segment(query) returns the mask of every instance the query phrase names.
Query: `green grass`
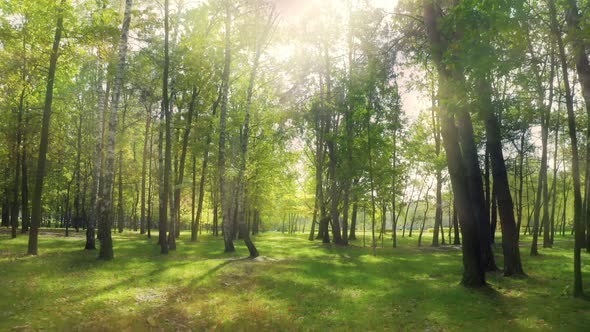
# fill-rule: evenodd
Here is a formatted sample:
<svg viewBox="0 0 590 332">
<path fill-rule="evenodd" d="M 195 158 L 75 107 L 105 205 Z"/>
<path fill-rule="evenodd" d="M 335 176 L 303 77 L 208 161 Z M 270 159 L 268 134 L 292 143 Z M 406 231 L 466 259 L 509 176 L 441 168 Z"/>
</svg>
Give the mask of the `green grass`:
<svg viewBox="0 0 590 332">
<path fill-rule="evenodd" d="M 0 290 L 0 330 L 78 330 L 82 331 L 125 330 L 198 330 L 256 331 L 265 330 L 362 331 L 366 330 L 493 331 L 542 330 L 587 331 L 590 324 L 590 301 L 571 298 L 573 267 L 571 238 L 558 238 L 554 249 L 540 249 L 541 257 L 528 257 L 528 247 L 522 248 L 525 269 L 529 277 L 524 279 L 505 278 L 499 273 L 488 274 L 488 281 L 494 290 L 476 291 L 460 287 L 461 255 L 457 248 L 434 249 L 428 247 L 416 248 L 417 237 L 400 239 L 399 248 L 377 248 L 377 256 L 373 256 L 370 248 L 362 248 L 362 240 L 347 248 L 333 247 L 307 241 L 304 235 L 292 236 L 269 233 L 254 238 L 263 257 L 258 260 L 240 259 L 248 253 L 242 242 L 237 242 L 237 254 L 225 255 L 221 239 L 203 235 L 198 243 L 189 243 L 189 234 L 183 233 L 176 252 L 161 257 L 156 242 L 130 232 L 115 236 L 115 260 L 109 262 L 97 261 L 96 251 L 83 251 L 83 236 L 66 238 L 46 234 L 40 237 L 40 256 L 26 257 L 26 236 L 12 241 L 4 231 L 0 236 L 0 274 L 3 286 Z M 584 265 L 585 287 L 590 292 L 590 269 Z M 501 251 L 497 250 L 497 264 L 501 267 Z M 425 243 L 430 243 L 430 234 L 426 234 Z M 586 264 L 590 256 L 582 254 Z"/>
</svg>

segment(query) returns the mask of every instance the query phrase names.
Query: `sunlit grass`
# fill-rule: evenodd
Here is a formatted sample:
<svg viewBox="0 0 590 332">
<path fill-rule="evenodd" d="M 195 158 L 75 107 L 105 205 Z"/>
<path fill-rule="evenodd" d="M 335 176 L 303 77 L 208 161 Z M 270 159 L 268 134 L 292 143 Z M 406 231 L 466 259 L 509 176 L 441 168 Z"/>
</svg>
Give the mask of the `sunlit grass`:
<svg viewBox="0 0 590 332">
<path fill-rule="evenodd" d="M 4 285 L 0 291 L 0 330 L 199 330 L 215 329 L 256 331 L 261 330 L 462 330 L 586 330 L 590 323 L 590 302 L 571 298 L 572 268 L 571 238 L 557 237 L 555 249 L 540 249 L 541 256 L 530 259 L 526 245 L 521 248 L 528 279 L 503 278 L 500 273 L 488 273 L 488 280 L 494 291 L 472 291 L 459 286 L 461 257 L 459 248 L 434 249 L 428 246 L 431 234 L 426 234 L 422 248 L 417 248 L 417 236 L 400 238 L 395 250 L 387 237 L 383 248 L 377 247 L 375 257 L 370 247 L 362 248 L 362 238 L 346 248 L 323 245 L 319 242 L 308 242 L 305 234 L 291 235 L 269 233 L 257 236 L 255 240 L 263 257 L 254 261 L 242 258 L 248 255 L 246 248 L 238 241 L 236 254 L 223 254 L 222 239 L 206 235 L 197 243 L 188 242 L 188 233 L 183 233 L 177 251 L 161 257 L 155 241 L 133 233 L 115 234 L 115 260 L 109 262 L 97 261 L 95 252 L 83 250 L 84 236 L 68 238 L 43 235 L 40 242 L 40 256 L 26 257 L 26 236 L 11 241 L 6 233 L 0 233 L 0 272 Z M 590 291 L 590 269 L 584 266 L 585 287 Z M 501 267 L 501 252 L 498 247 L 496 257 Z M 584 253 L 584 262 L 590 257 Z M 530 240 L 524 236 L 523 244 Z"/>
</svg>

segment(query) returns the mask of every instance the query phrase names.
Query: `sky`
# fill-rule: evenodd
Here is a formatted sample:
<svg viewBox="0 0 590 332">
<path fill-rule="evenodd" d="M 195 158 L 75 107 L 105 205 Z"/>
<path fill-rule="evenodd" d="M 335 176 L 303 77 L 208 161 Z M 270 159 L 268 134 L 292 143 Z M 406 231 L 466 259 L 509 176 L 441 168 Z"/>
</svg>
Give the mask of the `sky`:
<svg viewBox="0 0 590 332">
<path fill-rule="evenodd" d="M 415 87 L 411 87 L 411 76 L 414 72 L 414 69 L 402 69 L 398 83 L 400 86 L 400 91 L 402 102 L 402 110 L 411 122 L 416 119 L 420 111 L 429 107 L 429 102 Z M 332 1 L 333 6 L 344 12 L 347 8 L 349 0 L 274 0 L 278 9 L 287 21 L 291 17 L 296 17 L 310 11 L 314 11 L 314 7 L 318 7 L 323 1 Z M 397 6 L 398 0 L 368 0 L 367 2 L 375 8 L 381 8 L 390 13 L 394 12 Z"/>
<path fill-rule="evenodd" d="M 414 72 L 414 69 L 406 69 L 402 70 L 398 83 L 400 86 L 400 92 L 402 103 L 402 110 L 411 122 L 416 119 L 420 111 L 429 107 L 429 101 L 421 93 L 411 86 L 411 76 Z M 279 11 L 286 21 L 310 11 L 326 1 L 331 1 L 334 6 L 344 12 L 347 8 L 349 1 L 357 2 L 358 0 L 270 0 L 275 2 Z M 399 0 L 365 0 L 374 7 L 383 9 L 387 12 L 394 12 Z M 281 56 L 281 52 L 289 53 L 292 51 L 285 47 L 279 46 L 274 51 L 274 56 Z M 189 8 L 203 2 L 203 0 L 184 0 L 184 4 Z"/>
</svg>

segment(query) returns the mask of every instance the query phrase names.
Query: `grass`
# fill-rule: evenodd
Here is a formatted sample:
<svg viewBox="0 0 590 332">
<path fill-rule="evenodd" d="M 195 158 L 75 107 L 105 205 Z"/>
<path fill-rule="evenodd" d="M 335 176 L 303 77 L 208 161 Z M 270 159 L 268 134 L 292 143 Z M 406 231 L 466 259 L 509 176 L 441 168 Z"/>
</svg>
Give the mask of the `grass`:
<svg viewBox="0 0 590 332">
<path fill-rule="evenodd" d="M 573 267 L 571 238 L 558 238 L 554 249 L 540 249 L 541 256 L 528 257 L 528 246 L 522 246 L 524 267 L 529 277 L 524 279 L 505 278 L 499 273 L 487 274 L 492 290 L 476 291 L 463 288 L 458 283 L 462 271 L 460 250 L 452 247 L 441 249 L 416 247 L 417 237 L 400 239 L 398 248 L 378 248 L 376 256 L 358 240 L 350 247 L 333 247 L 307 241 L 304 235 L 289 236 L 278 233 L 267 233 L 254 238 L 263 257 L 256 260 L 242 259 L 248 252 L 241 242 L 237 242 L 237 254 L 223 254 L 222 239 L 203 235 L 198 243 L 189 242 L 189 234 L 183 233 L 176 252 L 161 257 L 154 237 L 152 241 L 133 233 L 115 234 L 115 260 L 109 262 L 97 261 L 95 251 L 83 251 L 83 235 L 67 238 L 45 232 L 40 239 L 40 256 L 26 257 L 26 236 L 11 240 L 5 231 L 0 236 L 0 275 L 3 285 L 0 289 L 0 330 L 64 330 L 68 331 L 167 330 L 283 331 L 300 330 L 323 331 L 327 330 L 350 331 L 372 330 L 487 331 L 549 330 L 582 331 L 590 327 L 590 301 L 571 298 Z M 590 270 L 586 264 L 583 271 L 586 289 L 590 292 Z M 498 248 L 496 257 L 501 267 L 501 252 Z M 424 243 L 429 243 L 431 234 L 425 234 Z M 588 261 L 588 254 L 583 254 L 583 260 Z"/>
</svg>

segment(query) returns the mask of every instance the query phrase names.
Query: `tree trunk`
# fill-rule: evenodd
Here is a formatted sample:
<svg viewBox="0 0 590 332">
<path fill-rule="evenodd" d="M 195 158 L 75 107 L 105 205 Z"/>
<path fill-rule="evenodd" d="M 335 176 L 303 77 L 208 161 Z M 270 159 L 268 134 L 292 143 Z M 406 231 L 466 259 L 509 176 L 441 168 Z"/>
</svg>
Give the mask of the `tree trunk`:
<svg viewBox="0 0 590 332">
<path fill-rule="evenodd" d="M 442 220 L 443 216 L 442 207 L 442 170 L 436 165 L 436 206 L 434 227 L 433 234 L 432 246 L 436 247 L 439 246 L 439 230 L 442 226 Z M 435 144 L 435 153 L 437 160 L 441 153 L 440 130 L 440 124 L 437 118 L 435 110 L 436 106 L 436 99 L 434 82 L 434 78 L 431 83 L 431 117 L 433 129 L 433 133 Z"/>
<path fill-rule="evenodd" d="M 152 204 L 152 184 L 153 186 L 152 174 L 153 168 L 152 170 L 153 148 L 153 136 L 154 132 L 153 127 L 150 130 L 149 146 L 149 150 L 148 159 L 149 157 L 148 166 L 148 182 L 147 205 L 147 226 L 146 224 L 147 232 L 147 238 L 151 240 L 151 233 L 153 213 Z"/>
<path fill-rule="evenodd" d="M 456 206 L 454 201 L 453 208 L 453 220 L 454 236 L 454 240 L 453 244 L 456 245 L 460 245 L 461 243 L 460 232 L 458 218 L 458 214 Z"/>
<path fill-rule="evenodd" d="M 369 163 L 368 168 L 369 178 L 371 197 L 371 206 L 372 238 L 372 243 L 373 255 L 376 255 L 375 223 L 376 221 L 375 215 L 376 213 L 375 192 L 375 188 L 373 174 L 372 144 L 371 134 L 370 130 L 371 126 L 370 117 L 370 113 L 366 117 L 367 143 L 368 141 L 368 161 Z"/>
<path fill-rule="evenodd" d="M 480 87 L 480 95 L 481 109 L 485 123 L 487 141 L 486 148 L 488 150 L 492 168 L 492 172 L 494 184 L 493 195 L 497 201 L 502 225 L 502 245 L 504 257 L 504 275 L 508 276 L 517 275 L 525 275 L 522 267 L 518 242 L 518 231 L 514 216 L 514 210 L 512 198 L 509 186 L 509 181 L 502 149 L 500 125 L 497 117 L 494 113 L 491 97 L 491 86 L 488 80 L 482 80 Z"/>
<path fill-rule="evenodd" d="M 150 142 L 149 142 L 151 130 L 151 123 L 152 119 L 151 110 L 151 106 L 146 107 L 146 120 L 144 136 L 143 154 L 142 163 L 141 187 L 140 210 L 140 234 L 145 234 L 146 228 L 146 185 L 147 169 L 148 159 L 151 159 L 150 148 Z"/>
<path fill-rule="evenodd" d="M 552 193 L 552 207 L 550 220 L 551 226 L 551 236 L 550 241 L 552 245 L 554 243 L 555 229 L 556 212 L 557 200 L 557 188 L 558 166 L 557 162 L 558 158 L 558 144 L 559 140 L 560 120 L 560 106 L 556 113 L 556 120 L 555 141 L 553 159 L 553 176 L 551 189 Z"/>
<path fill-rule="evenodd" d="M 542 124 L 542 156 L 535 203 L 533 230 L 533 236 L 531 248 L 531 255 L 534 256 L 538 255 L 538 244 L 537 246 L 539 231 L 539 224 L 541 216 L 541 209 L 543 206 L 543 225 L 546 226 L 546 221 L 548 221 L 548 212 L 545 211 L 548 203 L 546 199 L 547 197 L 547 148 L 548 126 L 549 109 L 543 111 L 541 120 Z M 549 227 L 545 227 L 545 231 L 546 233 Z M 547 242 L 543 245 L 546 246 Z"/>
<path fill-rule="evenodd" d="M 489 238 L 490 230 L 490 216 L 485 207 L 484 189 L 477 151 L 474 138 L 472 122 L 468 112 L 465 110 L 459 113 L 458 128 L 465 166 L 472 204 L 476 217 L 480 225 L 479 229 L 482 260 L 481 263 L 486 271 L 495 271 L 498 269 L 496 265 Z"/>
<path fill-rule="evenodd" d="M 584 240 L 584 227 L 582 218 L 582 208 L 581 185 L 578 146 L 575 114 L 573 104 L 573 97 L 571 92 L 567 70 L 567 59 L 563 42 L 562 37 L 558 30 L 555 5 L 555 0 L 549 0 L 552 22 L 552 31 L 558 42 L 560 60 L 562 71 L 563 81 L 565 89 L 566 104 L 568 116 L 568 126 L 572 151 L 572 173 L 574 189 L 574 225 L 575 233 L 574 256 L 574 286 L 573 293 L 574 297 L 583 297 L 583 290 L 581 266 L 581 250 Z M 569 8 L 566 17 L 569 29 L 568 34 L 574 42 L 574 49 L 580 46 L 576 44 L 576 35 L 577 31 L 576 24 L 579 18 L 579 15 L 575 1 L 569 0 Z M 583 57 L 576 57 L 579 63 L 582 59 L 587 59 L 583 53 Z M 587 107 L 590 102 L 586 101 Z M 584 88 L 587 85 L 583 84 Z M 587 93 L 584 93 L 585 98 Z"/>
<path fill-rule="evenodd" d="M 26 133 L 23 137 L 22 157 L 21 168 L 22 166 L 21 188 L 22 212 L 22 229 L 21 233 L 25 233 L 29 230 L 30 222 L 28 190 L 28 177 L 27 156 L 26 137 Z"/>
<path fill-rule="evenodd" d="M 123 199 L 123 150 L 121 149 L 119 153 L 118 168 L 118 189 L 117 194 L 118 192 L 117 213 L 117 225 L 118 233 L 122 233 L 124 228 L 125 219 Z M 122 125 L 124 128 L 124 119 Z"/>
<path fill-rule="evenodd" d="M 250 258 L 254 258 L 260 256 L 250 237 L 246 221 L 246 202 L 247 204 L 246 187 L 247 155 L 250 130 L 250 113 L 252 105 L 253 91 L 256 79 L 260 57 L 264 46 L 267 41 L 267 37 L 270 30 L 274 24 L 275 16 L 274 11 L 270 11 L 267 23 L 261 35 L 256 41 L 254 58 L 247 90 L 244 121 L 242 129 L 241 142 L 241 157 L 240 166 L 238 174 L 237 215 L 238 226 L 240 235 L 244 241 L 249 251 Z"/>
<path fill-rule="evenodd" d="M 82 138 L 83 109 L 80 106 L 79 123 L 78 121 L 77 134 L 76 157 L 75 176 L 76 186 L 75 184 L 74 208 L 75 212 L 74 219 L 74 226 L 77 232 L 79 231 L 81 218 L 81 168 L 80 164 L 81 160 Z"/>
<path fill-rule="evenodd" d="M 523 200 L 524 178 L 524 156 L 525 152 L 524 150 L 525 144 L 526 130 L 523 130 L 520 141 L 519 160 L 519 180 L 517 200 L 518 201 L 517 210 L 517 241 L 519 238 L 521 229 L 523 213 Z M 528 190 L 527 193 L 528 196 Z"/>
<path fill-rule="evenodd" d="M 170 210 L 170 216 L 174 217 L 172 167 L 172 154 L 173 122 L 169 91 L 169 69 L 170 65 L 169 46 L 170 23 L 169 16 L 169 0 L 164 0 L 164 32 L 165 36 L 164 43 L 164 58 L 163 77 L 162 100 L 162 108 L 164 115 L 165 124 L 164 129 L 165 141 L 164 162 L 162 175 L 163 177 L 163 185 L 160 189 L 161 202 L 160 213 L 160 222 L 165 225 L 168 231 L 168 235 L 163 233 L 161 246 L 167 248 L 161 250 L 164 255 L 170 250 L 176 250 L 176 245 L 175 240 L 176 236 L 175 231 L 175 220 L 172 218 L 168 219 Z"/>
<path fill-rule="evenodd" d="M 180 224 L 180 212 L 181 190 L 182 184 L 184 180 L 184 172 L 188 147 L 189 140 L 192 126 L 193 118 L 195 112 L 196 106 L 196 101 L 198 94 L 196 86 L 193 86 L 191 99 L 188 111 L 182 142 L 181 153 L 180 157 L 176 183 L 176 187 L 174 197 L 175 214 L 175 218 L 174 222 L 178 227 Z M 192 238 L 192 232 L 191 235 Z"/>
<path fill-rule="evenodd" d="M 422 237 L 425 226 L 425 225 L 427 218 L 427 214 L 429 210 L 429 201 L 428 196 L 431 188 L 431 184 L 427 189 L 424 198 L 426 206 L 423 215 L 422 222 L 419 234 L 418 241 L 418 246 L 421 247 Z"/>
<path fill-rule="evenodd" d="M 397 165 L 397 130 L 394 130 L 393 135 L 392 144 L 393 142 L 392 165 L 392 186 L 391 193 L 392 191 L 391 204 L 392 230 L 392 244 L 393 248 L 397 247 L 397 224 L 398 218 L 397 220 L 398 215 L 396 215 L 396 193 L 397 169 L 396 171 Z"/>
<path fill-rule="evenodd" d="M 225 32 L 225 54 L 224 67 L 222 77 L 222 93 L 220 119 L 219 134 L 219 147 L 218 160 L 219 182 L 219 187 L 221 198 L 221 206 L 223 222 L 223 231 L 225 247 L 225 252 L 234 252 L 235 248 L 233 242 L 233 223 L 231 222 L 230 207 L 231 203 L 228 194 L 228 188 L 226 188 L 226 158 L 225 154 L 226 148 L 226 128 L 228 107 L 230 70 L 231 64 L 231 14 L 230 3 L 226 3 Z"/>
<path fill-rule="evenodd" d="M 337 174 L 338 155 L 337 146 L 335 140 L 338 130 L 338 122 L 336 118 L 332 119 L 332 114 L 326 115 L 327 121 L 326 129 L 328 134 L 326 139 L 326 143 L 328 151 L 328 177 L 330 181 L 330 197 L 331 201 L 330 214 L 330 218 L 332 222 L 332 230 L 333 240 L 335 244 L 343 244 L 342 239 L 339 216 L 339 207 L 341 191 L 339 184 L 339 180 L 340 174 Z M 324 50 L 326 77 L 326 94 L 327 104 L 322 105 L 322 108 L 330 109 L 332 101 L 331 96 L 332 81 L 331 80 L 331 67 L 328 47 L 325 45 Z"/>
<path fill-rule="evenodd" d="M 582 17 L 579 11 L 576 0 L 568 0 L 566 11 L 566 20 L 568 28 L 568 35 L 571 43 L 578 79 L 582 88 L 582 94 L 585 104 L 588 119 L 590 119 L 590 64 L 588 58 L 587 52 L 590 47 L 590 43 L 585 38 L 581 26 Z M 580 229 L 586 228 L 587 232 L 585 239 L 587 252 L 590 252 L 590 165 L 590 136 L 590 121 L 587 121 L 586 150 L 586 162 L 584 194 L 585 193 L 580 213 L 581 223 L 585 221 L 585 225 L 580 226 Z M 554 0 L 552 0 L 551 6 L 555 6 Z"/>
<path fill-rule="evenodd" d="M 22 119 L 23 113 L 22 104 L 23 94 L 21 94 L 21 98 L 20 105 L 17 116 L 16 142 L 14 146 L 15 161 L 13 189 L 12 190 L 13 198 L 11 212 L 11 238 L 17 238 L 19 207 L 20 209 L 19 202 L 20 191 L 19 188 L 20 184 L 21 162 L 21 156 L 22 130 Z"/>
<path fill-rule="evenodd" d="M 110 260 L 114 258 L 111 234 L 111 229 L 113 221 L 113 207 L 111 194 L 113 187 L 115 172 L 115 149 L 118 121 L 118 111 L 125 70 L 125 66 L 127 50 L 127 42 L 131 17 L 132 0 L 126 0 L 125 5 L 125 12 L 121 32 L 121 38 L 119 42 L 118 55 L 118 60 L 112 97 L 111 112 L 108 129 L 107 144 L 105 163 L 105 169 L 104 186 L 99 198 L 99 215 L 98 223 L 100 244 L 99 259 L 106 260 Z"/>
<path fill-rule="evenodd" d="M 27 255 L 37 255 L 38 251 L 38 230 L 40 226 L 42 217 L 42 202 L 43 186 L 46 164 L 46 158 L 49 140 L 49 131 L 50 119 L 52 111 L 53 91 L 56 70 L 61 36 L 63 29 L 63 11 L 67 0 L 61 0 L 58 10 L 56 28 L 52 50 L 50 59 L 44 107 L 40 142 L 39 147 L 39 155 L 32 201 L 31 229 L 29 233 L 28 251 Z"/>
<path fill-rule="evenodd" d="M 439 116 L 441 123 L 441 135 L 447 158 L 447 162 L 460 222 L 463 235 L 463 273 L 462 284 L 467 287 L 482 287 L 486 285 L 485 272 L 483 268 L 480 242 L 481 240 L 480 223 L 476 222 L 477 215 L 473 209 L 469 185 L 465 176 L 466 171 L 459 143 L 458 133 L 451 110 L 458 104 L 453 102 L 455 95 L 455 90 L 460 91 L 452 86 L 457 82 L 443 63 L 443 56 L 446 45 L 440 29 L 441 7 L 433 0 L 423 0 L 423 16 L 428 35 L 433 57 L 439 74 L 439 93 L 441 101 Z"/>
<path fill-rule="evenodd" d="M 406 208 L 404 216 L 404 220 L 402 228 L 402 238 L 405 237 L 405 233 L 407 222 L 408 215 L 412 200 L 411 202 L 415 188 L 416 187 L 412 185 L 412 190 L 407 202 Z"/>
<path fill-rule="evenodd" d="M 492 186 L 491 205 L 491 227 L 490 240 L 493 245 L 495 242 L 495 236 L 497 228 L 498 217 L 497 196 L 497 190 L 496 185 L 494 182 Z M 516 224 L 515 226 L 515 233 L 516 231 Z"/>
<path fill-rule="evenodd" d="M 357 218 L 358 212 L 358 199 L 354 187 L 353 188 L 353 200 L 352 211 L 351 220 L 350 231 L 349 240 L 355 240 L 357 239 L 356 234 Z M 356 178 L 355 181 L 353 182 L 356 182 Z"/>
</svg>

